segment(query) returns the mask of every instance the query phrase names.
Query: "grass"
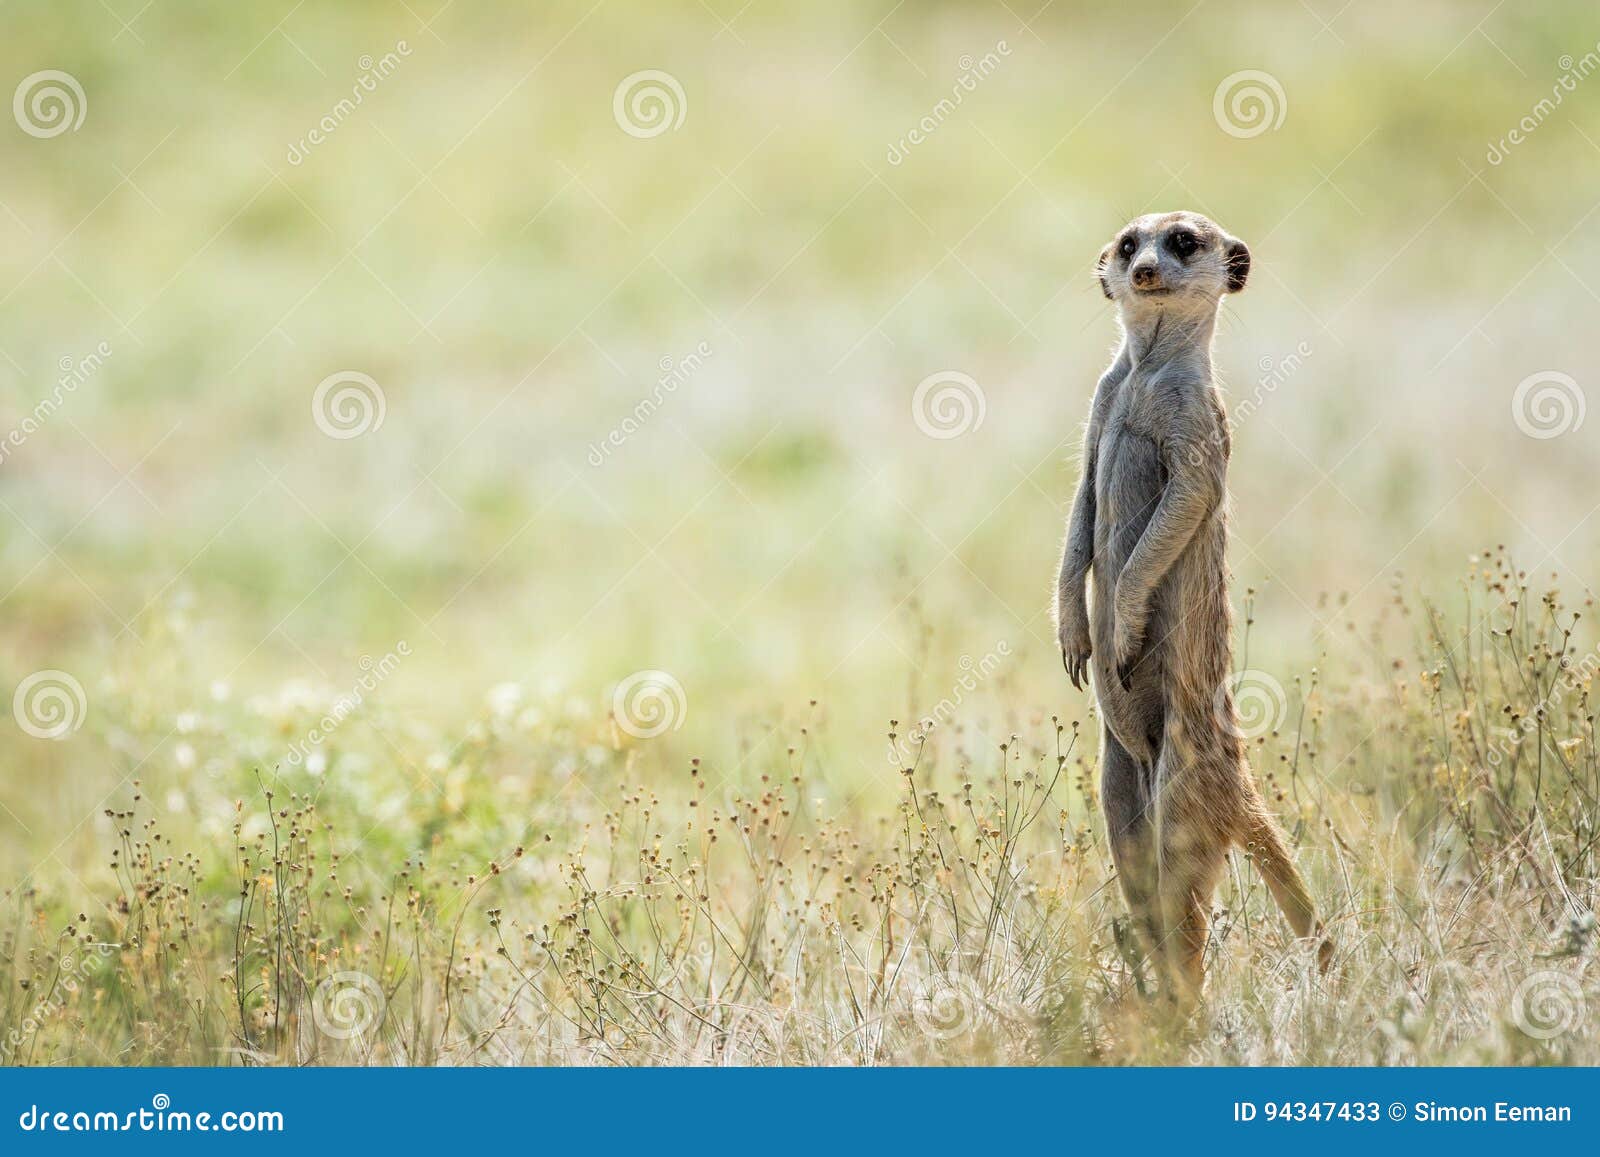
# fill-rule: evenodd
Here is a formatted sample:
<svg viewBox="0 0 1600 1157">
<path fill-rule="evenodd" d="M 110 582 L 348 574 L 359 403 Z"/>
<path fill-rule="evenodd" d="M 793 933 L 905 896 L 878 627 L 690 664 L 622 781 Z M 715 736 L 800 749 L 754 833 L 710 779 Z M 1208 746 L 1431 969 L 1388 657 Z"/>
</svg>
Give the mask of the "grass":
<svg viewBox="0 0 1600 1157">
<path fill-rule="evenodd" d="M 8 85 L 46 68 L 71 73 L 88 97 L 82 126 L 47 139 L 0 127 L 0 688 L 37 692 L 0 725 L 0 1048 L 16 1063 L 1201 1062 L 1595 1062 L 1593 623 L 1586 603 L 1547 607 L 1539 591 L 1594 589 L 1595 421 L 1529 434 L 1518 385 L 1553 371 L 1589 387 L 1593 192 L 1580 181 L 1600 131 L 1593 101 L 1566 99 L 1496 165 L 1482 158 L 1600 38 L 1578 0 L 1523 11 L 1153 3 L 1144 14 L 963 0 L 918 5 L 677 3 L 252 5 L 221 26 L 203 4 L 23 3 L 0 52 Z M 1316 980 L 1242 858 L 1219 899 L 1205 1012 L 1169 1023 L 1124 936 L 1095 801 L 1098 721 L 1059 673 L 1049 602 L 1080 429 L 1115 323 L 1089 272 L 1104 240 L 1134 213 L 1183 205 L 1206 211 L 1253 246 L 1253 285 L 1223 310 L 1216 362 L 1236 423 L 1230 473 L 1241 702 L 1253 712 L 1252 754 L 1340 940 L 1340 973 Z M 680 128 L 640 140 L 613 120 L 618 82 L 645 68 L 669 71 L 687 95 Z M 1215 119 L 1218 84 L 1242 69 L 1270 72 L 1286 93 L 1283 125 L 1245 140 Z M 958 439 L 928 437 L 911 408 L 919 382 L 954 372 L 978 384 L 985 420 Z M 331 438 L 311 412 L 319 383 L 357 372 L 379 385 L 385 421 L 359 438 Z M 322 143 L 288 154 L 386 53 L 396 62 Z M 13 442 L 71 364 L 74 387 Z M 953 113 L 939 105 L 989 56 Z"/>
<path fill-rule="evenodd" d="M 1476 561 L 1455 614 L 1396 600 L 1375 635 L 1413 629 L 1423 647 L 1418 663 L 1389 658 L 1365 671 L 1307 671 L 1250 725 L 1254 766 L 1284 818 L 1339 946 L 1335 971 L 1319 978 L 1307 947 L 1291 940 L 1246 857 L 1237 855 L 1214 912 L 1206 1005 L 1181 1024 L 1168 1017 L 1124 925 L 1098 815 L 1092 725 L 1033 716 L 1000 741 L 957 725 L 928 729 L 884 802 L 825 798 L 826 728 L 773 723 L 786 747 L 754 745 L 743 768 L 669 762 L 657 740 L 632 738 L 641 717 L 571 714 L 503 692 L 460 736 L 413 736 L 444 785 L 438 797 L 379 750 L 361 782 L 298 770 L 263 775 L 255 793 L 228 806 L 219 784 L 200 783 L 180 809 L 153 804 L 136 783 L 98 825 L 115 891 L 90 914 L 33 890 L 10 896 L 4 1033 L 21 1063 L 462 1064 L 979 1064 L 1594 1064 L 1600 1040 L 1584 1007 L 1595 1000 L 1593 915 L 1600 771 L 1590 695 L 1600 660 L 1555 592 L 1539 593 L 1498 552 Z M 315 707 L 208 710 L 191 730 L 283 740 Z M 230 816 L 213 844 L 173 840 L 158 815 Z M 1333 757 L 1363 731 L 1382 737 L 1360 762 Z"/>
</svg>

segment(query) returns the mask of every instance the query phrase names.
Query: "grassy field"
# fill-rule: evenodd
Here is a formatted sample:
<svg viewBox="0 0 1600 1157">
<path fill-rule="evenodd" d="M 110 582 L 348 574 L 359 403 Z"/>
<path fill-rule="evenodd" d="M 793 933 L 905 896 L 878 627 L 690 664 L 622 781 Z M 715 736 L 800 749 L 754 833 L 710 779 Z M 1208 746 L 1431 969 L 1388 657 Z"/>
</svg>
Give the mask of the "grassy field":
<svg viewBox="0 0 1600 1157">
<path fill-rule="evenodd" d="M 13 1 L 0 59 L 14 101 L 0 143 L 0 682 L 14 698 L 0 731 L 0 1060 L 27 1064 L 556 1063 L 1600 1063 L 1595 923 L 1600 777 L 1592 718 L 1600 426 L 1584 421 L 1597 293 L 1600 25 L 1590 5 L 1153 3 L 1128 12 L 1055 0 L 914 3 L 258 3 L 218 19 L 209 5 Z M 1049 605 L 1083 417 L 1117 329 L 1091 273 L 1098 250 L 1129 216 L 1179 206 L 1207 213 L 1252 246 L 1252 286 L 1224 306 L 1215 358 L 1231 405 L 1236 657 L 1253 757 L 1339 943 L 1339 967 L 1316 978 L 1242 856 L 1218 897 L 1206 1007 L 1181 1025 L 1160 1016 L 1125 930 L 1096 806 L 1098 720 L 1061 673 Z"/>
</svg>

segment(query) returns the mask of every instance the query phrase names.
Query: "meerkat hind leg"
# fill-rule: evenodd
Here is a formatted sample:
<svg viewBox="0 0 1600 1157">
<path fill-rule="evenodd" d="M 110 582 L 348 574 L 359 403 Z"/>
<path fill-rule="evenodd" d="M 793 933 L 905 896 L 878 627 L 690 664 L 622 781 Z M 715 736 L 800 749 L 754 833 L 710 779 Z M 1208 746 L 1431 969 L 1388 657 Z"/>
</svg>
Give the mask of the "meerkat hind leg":
<svg viewBox="0 0 1600 1157">
<path fill-rule="evenodd" d="M 1168 712 L 1157 767 L 1156 789 L 1160 796 L 1154 809 L 1159 827 L 1160 849 L 1159 872 L 1160 904 L 1168 936 L 1164 946 L 1168 973 L 1180 1004 L 1199 1000 L 1204 978 L 1204 954 L 1208 938 L 1211 899 L 1224 868 L 1229 845 L 1228 786 L 1237 781 L 1226 745 L 1208 719 L 1186 722 L 1177 712 Z"/>
<path fill-rule="evenodd" d="M 1119 883 L 1129 908 L 1136 938 L 1151 961 L 1162 971 L 1161 948 L 1165 935 L 1159 904 L 1155 827 L 1148 808 L 1147 773 L 1136 758 L 1105 728 L 1102 743 L 1101 799 L 1107 826 L 1107 836 Z"/>
<path fill-rule="evenodd" d="M 1170 849 L 1161 881 L 1160 900 L 1164 923 L 1168 931 L 1165 949 L 1166 975 L 1172 986 L 1173 999 L 1182 1006 L 1199 1001 L 1204 983 L 1204 959 L 1209 933 L 1211 899 L 1225 860 L 1225 852 L 1214 841 L 1207 846 L 1211 851 L 1198 856 L 1191 851 L 1179 863 L 1182 868 L 1174 869 L 1174 856 Z"/>
</svg>

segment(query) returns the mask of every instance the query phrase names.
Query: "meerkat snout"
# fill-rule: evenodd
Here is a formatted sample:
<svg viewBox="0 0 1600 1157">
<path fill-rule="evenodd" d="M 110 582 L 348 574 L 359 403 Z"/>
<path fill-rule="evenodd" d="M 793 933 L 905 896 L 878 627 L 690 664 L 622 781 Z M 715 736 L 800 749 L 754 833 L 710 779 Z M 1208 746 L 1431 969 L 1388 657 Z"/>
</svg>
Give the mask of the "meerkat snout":
<svg viewBox="0 0 1600 1157">
<path fill-rule="evenodd" d="M 1129 275 L 1134 288 L 1141 291 L 1148 291 L 1162 288 L 1159 267 L 1155 261 L 1146 261 L 1130 268 Z"/>
<path fill-rule="evenodd" d="M 1243 290 L 1251 266 L 1249 248 L 1201 214 L 1180 211 L 1142 216 L 1130 222 L 1100 254 L 1096 272 L 1105 296 L 1126 310 L 1165 309 L 1202 309 L 1213 306 L 1222 295 Z"/>
</svg>

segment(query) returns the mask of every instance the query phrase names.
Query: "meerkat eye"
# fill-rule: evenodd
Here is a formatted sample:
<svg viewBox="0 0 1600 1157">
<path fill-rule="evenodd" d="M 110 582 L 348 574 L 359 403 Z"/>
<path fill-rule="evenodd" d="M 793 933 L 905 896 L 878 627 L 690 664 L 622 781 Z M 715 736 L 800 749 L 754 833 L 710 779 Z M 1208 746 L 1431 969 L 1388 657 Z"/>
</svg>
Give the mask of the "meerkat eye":
<svg viewBox="0 0 1600 1157">
<path fill-rule="evenodd" d="M 1168 243 L 1170 249 L 1181 258 L 1186 259 L 1193 255 L 1199 247 L 1199 242 L 1195 234 L 1186 230 L 1178 230 L 1169 236 Z"/>
<path fill-rule="evenodd" d="M 1119 255 L 1125 259 L 1130 258 L 1136 250 L 1136 242 L 1134 236 L 1130 235 L 1123 238 L 1119 245 L 1118 250 Z"/>
</svg>

